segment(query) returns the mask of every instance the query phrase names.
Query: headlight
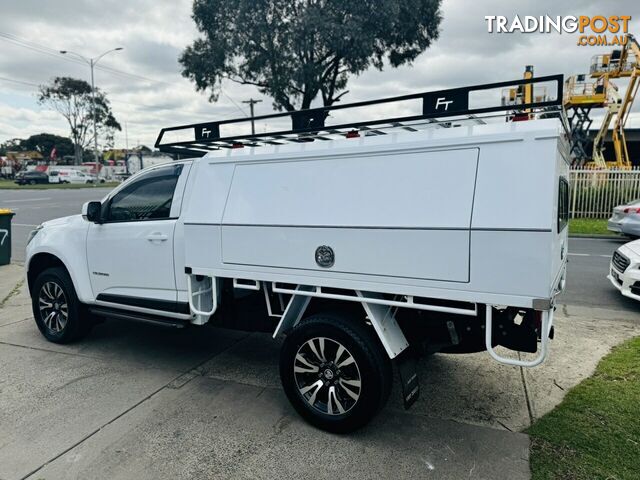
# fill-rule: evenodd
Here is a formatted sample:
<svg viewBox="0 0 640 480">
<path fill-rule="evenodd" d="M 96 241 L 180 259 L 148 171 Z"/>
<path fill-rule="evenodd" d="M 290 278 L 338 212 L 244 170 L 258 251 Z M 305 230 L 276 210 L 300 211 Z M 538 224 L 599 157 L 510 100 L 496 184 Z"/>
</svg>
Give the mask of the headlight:
<svg viewBox="0 0 640 480">
<path fill-rule="evenodd" d="M 29 236 L 28 234 L 27 245 L 31 242 L 31 241 L 43 227 L 42 223 L 41 225 L 38 225 L 34 230 L 30 231 Z"/>
</svg>

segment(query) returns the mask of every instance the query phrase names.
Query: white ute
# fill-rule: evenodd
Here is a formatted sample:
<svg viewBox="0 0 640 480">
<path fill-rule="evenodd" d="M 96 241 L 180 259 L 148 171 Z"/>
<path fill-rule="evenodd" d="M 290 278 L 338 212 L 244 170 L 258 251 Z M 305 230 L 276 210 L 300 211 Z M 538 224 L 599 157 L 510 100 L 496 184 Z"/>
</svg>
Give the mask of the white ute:
<svg viewBox="0 0 640 480">
<path fill-rule="evenodd" d="M 247 118 L 163 129 L 156 144 L 161 150 L 195 158 L 152 167 L 134 175 L 99 202 L 85 204 L 82 214 L 46 222 L 33 232 L 27 247 L 26 268 L 36 324 L 48 341 L 63 343 L 76 340 L 88 333 L 98 316 L 143 321 L 179 328 L 202 324 L 268 331 L 284 338 L 280 360 L 282 386 L 295 409 L 310 423 L 329 431 L 348 432 L 364 425 L 384 406 L 392 385 L 392 361 L 397 363 L 407 409 L 420 393 L 414 360 L 420 353 L 488 351 L 494 359 L 510 365 L 535 366 L 545 359 L 553 332 L 554 299 L 564 286 L 567 252 L 568 144 L 561 110 L 562 75 L 426 93 L 255 118 L 277 124 L 272 133 L 232 135 Z M 510 85 L 521 87 L 537 82 L 556 84 L 556 99 L 530 104 L 472 107 L 473 94 Z M 393 102 L 419 101 L 420 112 L 400 118 L 340 123 L 349 108 L 367 108 Z M 538 353 L 526 360 L 502 356 L 493 349 L 499 345 L 515 351 Z M 194 140 L 163 142 L 164 138 L 185 129 L 193 132 Z M 293 128 L 284 130 L 278 122 L 291 116 Z"/>
</svg>

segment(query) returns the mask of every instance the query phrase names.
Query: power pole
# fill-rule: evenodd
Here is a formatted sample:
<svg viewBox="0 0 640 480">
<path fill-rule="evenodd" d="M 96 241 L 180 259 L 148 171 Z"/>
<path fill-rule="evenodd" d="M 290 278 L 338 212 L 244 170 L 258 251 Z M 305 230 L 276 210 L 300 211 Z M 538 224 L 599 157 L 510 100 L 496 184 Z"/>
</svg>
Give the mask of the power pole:
<svg viewBox="0 0 640 480">
<path fill-rule="evenodd" d="M 125 166 L 125 172 L 128 176 L 129 172 L 129 162 L 128 141 L 128 126 L 126 120 L 125 123 L 125 162 L 124 160 Z"/>
<path fill-rule="evenodd" d="M 94 139 L 94 156 L 96 164 L 96 178 L 98 178 L 100 174 L 102 163 L 99 159 L 97 141 L 97 116 L 95 98 L 94 70 L 95 63 L 93 58 L 90 59 L 91 83 L 91 95 L 93 111 L 93 115 Z"/>
<path fill-rule="evenodd" d="M 262 100 L 256 100 L 252 98 L 250 98 L 250 99 L 246 101 L 242 101 L 242 103 L 250 104 L 249 105 L 251 117 L 251 131 L 252 135 L 255 135 L 254 113 L 254 105 L 258 103 L 262 102 Z"/>
</svg>

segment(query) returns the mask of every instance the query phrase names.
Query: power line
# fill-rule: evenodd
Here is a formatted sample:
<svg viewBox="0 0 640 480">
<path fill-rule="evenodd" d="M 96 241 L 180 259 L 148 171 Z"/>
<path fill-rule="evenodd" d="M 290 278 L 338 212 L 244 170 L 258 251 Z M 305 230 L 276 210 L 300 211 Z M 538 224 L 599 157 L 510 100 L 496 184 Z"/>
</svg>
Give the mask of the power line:
<svg viewBox="0 0 640 480">
<path fill-rule="evenodd" d="M 0 77 L 0 80 L 28 86 L 39 87 L 39 85 L 29 82 L 19 80 L 11 79 L 4 77 Z"/>
<path fill-rule="evenodd" d="M 61 55 L 57 54 L 32 46 L 28 44 L 19 42 L 8 37 L 0 31 L 0 39 L 7 41 L 11 43 L 33 51 L 53 57 L 58 59 L 63 58 L 68 61 L 78 64 L 84 64 L 79 60 L 71 58 L 63 57 Z"/>
<path fill-rule="evenodd" d="M 9 33 L 4 32 L 0 32 L 0 38 L 16 45 L 26 48 L 35 52 L 47 55 L 56 58 L 65 60 L 77 64 L 84 65 L 84 62 L 75 58 L 61 55 L 59 51 L 38 43 L 30 41 Z M 95 65 L 96 69 L 121 77 L 128 77 L 135 78 L 140 80 L 162 84 L 169 86 L 176 86 L 177 84 L 157 79 L 153 79 L 140 75 L 127 72 L 111 67 L 104 65 Z M 246 117 L 250 117 L 242 107 L 241 107 L 220 87 L 221 94 L 230 101 L 234 106 L 238 110 Z"/>
<path fill-rule="evenodd" d="M 83 65 L 86 63 L 81 60 L 71 57 L 61 55 L 59 51 L 38 43 L 29 41 L 8 33 L 0 32 L 0 38 L 14 44 L 36 52 L 77 64 Z M 111 67 L 104 65 L 96 65 L 96 69 L 119 76 L 125 76 L 135 78 L 146 81 L 165 84 L 172 87 L 174 84 L 158 79 L 153 79 L 140 75 L 127 72 Z"/>
<path fill-rule="evenodd" d="M 157 105 L 147 105 L 133 102 L 125 100 L 109 99 L 109 102 L 117 104 L 124 105 L 134 106 L 142 109 L 158 111 L 173 111 L 176 109 L 173 107 L 165 107 Z M 0 81 L 4 81 L 17 84 L 26 86 L 39 88 L 41 86 L 35 83 L 12 79 L 0 76 Z M 194 114 L 200 117 L 205 118 L 206 114 L 200 113 Z M 227 116 L 219 117 L 223 119 L 228 118 L 232 118 L 228 114 Z M 139 115 L 141 115 L 145 112 L 140 112 Z"/>
</svg>

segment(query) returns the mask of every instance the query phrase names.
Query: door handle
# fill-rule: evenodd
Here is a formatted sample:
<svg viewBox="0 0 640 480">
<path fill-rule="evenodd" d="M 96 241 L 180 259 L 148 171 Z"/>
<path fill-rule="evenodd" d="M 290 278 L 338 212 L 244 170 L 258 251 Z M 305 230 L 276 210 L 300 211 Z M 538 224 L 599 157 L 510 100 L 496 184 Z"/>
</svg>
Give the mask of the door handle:
<svg viewBox="0 0 640 480">
<path fill-rule="evenodd" d="M 168 238 L 168 236 L 159 232 L 155 232 L 150 234 L 146 237 L 148 241 L 154 242 L 155 241 L 166 241 Z"/>
</svg>

